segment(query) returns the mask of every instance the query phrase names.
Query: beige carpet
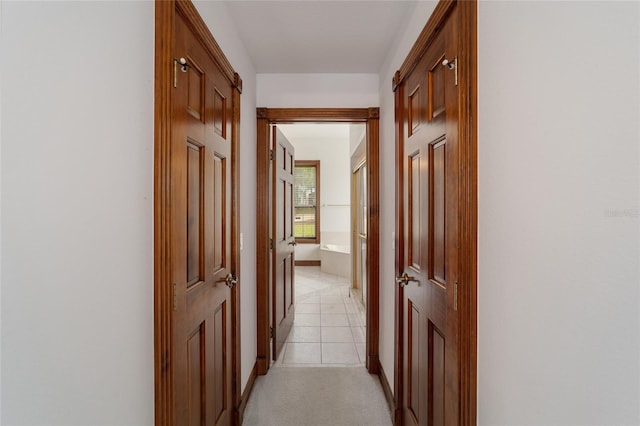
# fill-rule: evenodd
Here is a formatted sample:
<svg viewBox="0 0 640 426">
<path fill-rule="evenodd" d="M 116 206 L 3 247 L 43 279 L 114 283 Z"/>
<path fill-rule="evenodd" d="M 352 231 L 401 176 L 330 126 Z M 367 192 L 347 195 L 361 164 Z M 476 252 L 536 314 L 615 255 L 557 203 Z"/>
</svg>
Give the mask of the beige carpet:
<svg viewBox="0 0 640 426">
<path fill-rule="evenodd" d="M 275 367 L 270 369 L 268 375 L 258 377 L 246 408 L 242 425 L 247 426 L 387 426 L 391 425 L 391 414 L 378 377 L 368 373 L 364 367 Z"/>
</svg>

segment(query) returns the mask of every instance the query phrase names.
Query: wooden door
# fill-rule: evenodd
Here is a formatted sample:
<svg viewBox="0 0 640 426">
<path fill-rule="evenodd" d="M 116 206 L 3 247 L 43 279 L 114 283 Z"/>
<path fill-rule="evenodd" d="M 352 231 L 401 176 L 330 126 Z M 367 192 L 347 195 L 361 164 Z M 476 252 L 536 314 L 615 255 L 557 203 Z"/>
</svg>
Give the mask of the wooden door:
<svg viewBox="0 0 640 426">
<path fill-rule="evenodd" d="M 458 153 L 458 99 L 456 70 L 442 64 L 446 60 L 453 62 L 457 54 L 454 26 L 456 11 L 455 7 L 444 23 L 414 70 L 409 73 L 399 89 L 396 99 L 402 99 L 401 155 L 403 207 L 402 212 L 403 235 L 401 239 L 403 255 L 398 269 L 403 275 L 396 280 L 403 287 L 401 299 L 403 356 L 403 386 L 402 411 L 403 423 L 409 425 L 458 425 L 459 407 L 457 312 L 458 236 L 457 222 L 458 208 L 457 175 Z"/>
<path fill-rule="evenodd" d="M 294 170 L 295 163 L 294 148 L 278 128 L 274 125 L 273 130 L 272 199 L 272 235 L 271 239 L 273 243 L 272 262 L 272 319 L 273 359 L 276 360 L 289 333 L 294 319 L 294 248 L 296 244 L 294 234 L 293 224 Z"/>
<path fill-rule="evenodd" d="M 176 63 L 173 116 L 172 156 L 172 236 L 174 243 L 172 258 L 174 290 L 173 352 L 174 410 L 174 425 L 226 425 L 231 423 L 231 364 L 232 358 L 230 288 L 235 282 L 230 266 L 232 261 L 231 241 L 232 147 L 232 86 L 179 13 L 175 14 L 175 58 L 185 58 L 185 66 Z"/>
</svg>

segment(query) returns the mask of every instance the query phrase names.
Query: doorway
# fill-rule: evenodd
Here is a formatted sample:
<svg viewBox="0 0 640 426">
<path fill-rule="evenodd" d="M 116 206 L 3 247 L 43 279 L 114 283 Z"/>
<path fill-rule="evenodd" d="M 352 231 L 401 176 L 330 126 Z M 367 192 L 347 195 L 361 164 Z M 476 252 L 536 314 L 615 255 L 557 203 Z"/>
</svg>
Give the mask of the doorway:
<svg viewBox="0 0 640 426">
<path fill-rule="evenodd" d="M 366 127 L 364 123 L 292 123 L 288 124 L 272 124 L 272 144 L 275 148 L 272 172 L 272 238 L 274 246 L 273 255 L 272 291 L 273 303 L 271 319 L 273 329 L 271 361 L 280 366 L 363 366 L 366 361 L 365 347 L 366 325 L 365 304 L 362 299 L 362 274 L 352 277 L 352 264 L 358 255 L 350 249 L 353 242 L 352 212 L 351 157 L 358 150 L 364 153 L 366 144 Z M 282 157 L 285 152 L 293 157 L 293 186 L 289 185 L 283 177 L 290 164 L 283 164 Z M 363 168 L 358 167 L 358 176 L 364 181 Z M 288 219 L 292 221 L 286 228 L 281 225 Z M 284 198 L 283 187 L 291 187 Z M 358 235 L 366 235 L 366 231 L 360 229 Z"/>
<path fill-rule="evenodd" d="M 374 374 L 379 373 L 378 354 L 378 242 L 379 223 L 377 203 L 379 199 L 378 108 L 354 109 L 278 109 L 258 108 L 257 113 L 258 148 L 257 171 L 258 194 L 257 205 L 257 237 L 258 355 L 257 374 L 266 374 L 274 354 L 284 342 L 283 334 L 289 331 L 279 325 L 288 323 L 281 314 L 274 321 L 274 292 L 283 296 L 283 300 L 295 300 L 295 295 L 286 296 L 288 284 L 278 285 L 279 275 L 273 273 L 273 256 L 281 256 L 270 248 L 279 244 L 270 237 L 275 226 L 273 221 L 272 188 L 270 180 L 273 176 L 272 162 L 277 160 L 279 153 L 271 154 L 272 142 L 277 135 L 273 127 L 301 123 L 327 123 L 360 124 L 364 126 L 363 149 L 367 155 L 368 165 L 366 176 L 367 199 L 370 207 L 367 211 L 367 233 L 372 249 L 366 252 L 366 264 L 365 273 L 368 286 L 363 320 L 367 323 L 363 358 L 368 371 Z M 295 214 L 292 218 L 291 233 L 282 238 L 287 244 L 296 246 L 301 239 L 291 237 L 296 227 L 309 233 L 306 237 L 318 244 L 320 235 L 315 234 L 304 209 L 299 209 L 297 225 Z M 346 208 L 347 216 L 351 216 L 348 198 L 346 203 L 325 202 L 324 210 Z M 323 213 L 322 204 L 314 217 L 318 220 Z M 313 265 L 313 258 L 297 265 Z M 345 281 L 347 292 L 351 284 L 351 276 Z M 295 311 L 291 310 L 289 314 L 291 321 Z M 347 180 L 344 185 L 349 188 L 351 183 Z M 292 206 L 294 202 L 292 192 L 291 197 Z M 295 292 L 293 285 L 289 291 Z M 312 166 L 308 163 L 299 166 Z M 347 241 L 346 247 L 352 243 Z M 287 306 L 284 311 L 290 311 Z"/>
</svg>

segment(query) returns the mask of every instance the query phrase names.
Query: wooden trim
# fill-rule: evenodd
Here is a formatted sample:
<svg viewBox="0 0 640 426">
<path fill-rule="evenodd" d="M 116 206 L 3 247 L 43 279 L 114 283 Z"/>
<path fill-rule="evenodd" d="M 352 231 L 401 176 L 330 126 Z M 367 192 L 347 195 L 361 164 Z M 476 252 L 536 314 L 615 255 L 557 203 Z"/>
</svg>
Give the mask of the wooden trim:
<svg viewBox="0 0 640 426">
<path fill-rule="evenodd" d="M 321 206 L 320 201 L 321 181 L 320 177 L 321 175 L 320 164 L 320 160 L 295 160 L 294 168 L 300 166 L 311 166 L 315 167 L 316 171 L 316 197 L 315 238 L 295 238 L 297 244 L 320 244 L 320 224 Z"/>
<path fill-rule="evenodd" d="M 404 245 L 402 236 L 404 231 L 404 190 L 401 178 L 404 172 L 404 154 L 403 149 L 404 143 L 402 127 L 404 121 L 402 103 L 404 99 L 404 86 L 399 86 L 395 91 L 395 138 L 396 142 L 395 159 L 395 243 L 395 277 L 402 275 L 401 265 L 404 259 Z M 395 346 L 394 373 L 394 394 L 395 398 L 394 425 L 398 426 L 403 424 L 403 414 L 402 403 L 404 396 L 403 380 L 404 338 L 402 329 L 404 314 L 404 288 L 395 284 L 395 293 L 394 342 Z"/>
<path fill-rule="evenodd" d="M 368 231 L 367 272 L 369 287 L 367 306 L 367 367 L 370 373 L 376 374 L 378 370 L 379 338 L 379 175 L 379 107 L 370 108 L 257 108 L 257 196 L 256 217 L 257 283 L 257 337 L 258 375 L 267 374 L 270 357 L 269 320 L 270 300 L 269 296 L 270 278 L 269 222 L 270 214 L 270 194 L 269 125 L 274 124 L 305 122 L 325 122 L 366 123 L 367 127 L 368 183 Z"/>
<path fill-rule="evenodd" d="M 235 89 L 232 93 L 233 116 L 232 121 L 232 138 L 231 142 L 232 160 L 231 178 L 232 182 L 231 197 L 231 250 L 232 254 L 231 265 L 231 271 L 235 274 L 238 284 L 230 289 L 232 328 L 231 344 L 232 348 L 232 369 L 231 373 L 232 377 L 231 396 L 232 402 L 233 424 L 241 425 L 239 407 L 241 400 L 241 320 L 240 297 L 240 288 L 242 284 L 241 274 L 240 233 L 240 219 L 239 215 L 240 209 L 240 151 L 239 147 L 240 141 L 241 100 L 242 82 L 237 73 L 234 73 L 234 79 Z"/>
<path fill-rule="evenodd" d="M 403 189 L 401 183 L 403 172 L 403 115 L 404 87 L 402 83 L 406 77 L 415 67 L 454 6 L 458 7 L 458 30 L 459 90 L 459 161 L 458 165 L 459 181 L 458 206 L 459 210 L 459 256 L 460 261 L 458 303 L 458 346 L 459 350 L 458 365 L 460 389 L 459 414 L 459 424 L 472 425 L 477 423 L 477 209 L 477 7 L 477 0 L 441 0 L 434 11 L 400 69 L 396 73 L 393 80 L 395 95 L 396 159 L 396 275 L 401 274 L 399 267 L 404 259 L 403 230 Z M 395 405 L 394 425 L 403 425 L 402 407 L 403 396 L 403 346 L 402 323 L 404 315 L 403 308 L 403 289 L 396 285 L 395 346 L 394 385 Z"/>
<path fill-rule="evenodd" d="M 295 266 L 321 266 L 321 261 L 319 260 L 295 260 Z"/>
<path fill-rule="evenodd" d="M 269 221 L 270 215 L 270 140 L 269 123 L 266 118 L 257 118 L 257 125 L 256 171 L 257 181 L 256 228 L 256 276 L 257 320 L 257 375 L 265 375 L 270 365 L 270 351 L 269 347 L 270 339 L 269 298 L 270 276 L 270 225 Z M 260 109 L 257 114 L 260 116 Z"/>
<path fill-rule="evenodd" d="M 423 54 L 432 42 L 441 26 L 452 10 L 457 1 L 455 0 L 440 0 L 438 4 L 432 13 L 427 23 L 421 32 L 409 53 L 400 68 L 395 74 L 392 83 L 393 92 L 397 88 L 418 64 Z M 474 5 L 477 5 L 476 0 L 467 0 Z"/>
<path fill-rule="evenodd" d="M 258 118 L 265 118 L 273 123 L 311 122 L 365 122 L 369 119 L 370 112 L 368 108 L 258 108 Z"/>
<path fill-rule="evenodd" d="M 459 297 L 460 317 L 459 323 L 460 355 L 459 363 L 460 375 L 460 424 L 476 424 L 477 414 L 477 160 L 478 156 L 477 131 L 477 1 L 460 1 L 458 5 L 459 27 L 459 106 L 460 110 L 459 125 L 459 160 L 460 188 L 459 195 L 460 221 L 459 225 L 460 253 Z"/>
<path fill-rule="evenodd" d="M 171 425 L 173 421 L 173 380 L 171 366 L 172 327 L 173 321 L 171 271 L 171 223 L 170 186 L 171 178 L 170 147 L 172 131 L 172 76 L 174 32 L 173 28 L 175 9 L 173 2 L 158 1 L 155 5 L 155 55 L 154 154 L 154 369 L 155 387 L 154 402 L 155 426 Z"/>
<path fill-rule="evenodd" d="M 190 25 L 195 34 L 208 51 L 211 57 L 218 66 L 226 78 L 237 88 L 239 87 L 241 92 L 242 83 L 241 79 L 236 77 L 237 74 L 214 38 L 206 24 L 201 17 L 192 2 L 189 0 L 157 0 L 157 2 L 166 1 L 172 3 L 175 1 L 175 7 L 187 21 Z"/>
<path fill-rule="evenodd" d="M 380 363 L 379 368 L 378 377 L 382 386 L 388 405 L 391 411 L 392 419 L 393 420 L 394 411 L 395 403 L 393 394 L 386 375 Z"/>
<path fill-rule="evenodd" d="M 172 346 L 173 342 L 173 299 L 171 257 L 173 250 L 171 235 L 172 210 L 171 205 L 171 146 L 173 111 L 173 72 L 175 29 L 175 14 L 180 13 L 196 36 L 200 40 L 210 56 L 235 89 L 232 96 L 233 107 L 232 130 L 232 186 L 231 201 L 233 214 L 231 220 L 231 268 L 238 276 L 240 268 L 239 237 L 239 141 L 240 95 L 242 88 L 242 80 L 232 67 L 192 3 L 188 0 L 158 0 L 155 4 L 155 64 L 154 141 L 154 370 L 155 386 L 154 409 L 156 426 L 174 425 L 174 404 Z M 237 421 L 240 388 L 240 292 L 239 285 L 231 289 L 232 344 L 232 393 L 231 397 L 233 421 Z"/>
<path fill-rule="evenodd" d="M 379 220 L 380 200 L 379 179 L 380 169 L 379 146 L 379 108 L 369 108 L 369 118 L 367 122 L 366 136 L 367 186 L 367 248 L 366 271 L 367 280 L 366 333 L 367 367 L 370 374 L 377 374 L 379 366 L 379 250 Z"/>
<path fill-rule="evenodd" d="M 242 394 L 238 408 L 238 420 L 236 425 L 241 425 L 243 421 L 244 413 L 250 396 L 257 378 L 257 361 L 256 361 L 249 376 L 247 384 Z"/>
</svg>

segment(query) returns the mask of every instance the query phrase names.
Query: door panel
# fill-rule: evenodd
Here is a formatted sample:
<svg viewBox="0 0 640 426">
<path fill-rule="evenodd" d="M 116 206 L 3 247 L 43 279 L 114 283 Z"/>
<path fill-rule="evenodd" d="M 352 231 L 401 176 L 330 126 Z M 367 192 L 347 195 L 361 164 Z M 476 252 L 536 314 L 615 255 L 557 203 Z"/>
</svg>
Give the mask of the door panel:
<svg viewBox="0 0 640 426">
<path fill-rule="evenodd" d="M 278 356 L 291 328 L 294 318 L 294 253 L 295 239 L 293 233 L 293 218 L 294 152 L 294 148 L 282 133 L 274 126 L 272 135 L 274 156 L 273 173 L 273 213 L 273 242 L 274 246 L 273 257 L 273 302 L 272 306 L 273 348 L 272 353 L 274 361 Z"/>
<path fill-rule="evenodd" d="M 187 228 L 187 285 L 190 286 L 202 280 L 201 246 L 202 226 L 202 187 L 203 173 L 201 148 L 194 144 L 187 142 Z"/>
<path fill-rule="evenodd" d="M 230 291 L 226 279 L 232 272 L 229 268 L 231 253 L 231 169 L 228 165 L 231 157 L 231 122 L 226 118 L 232 116 L 231 105 L 225 101 L 231 97 L 233 88 L 180 15 L 175 16 L 176 31 L 175 58 L 187 58 L 186 70 L 176 65 L 173 117 L 172 161 L 172 233 L 175 244 L 173 260 L 175 295 L 174 299 L 173 348 L 175 396 L 175 413 L 174 424 L 205 425 L 230 425 L 231 359 L 231 327 Z"/>
<path fill-rule="evenodd" d="M 430 419 L 429 424 L 438 425 L 445 425 L 444 407 L 445 381 L 445 339 L 444 335 L 440 333 L 430 320 L 428 326 L 429 339 L 428 344 L 429 352 L 428 356 L 429 362 L 429 396 L 428 401 L 431 401 Z"/>
<path fill-rule="evenodd" d="M 212 196 L 213 204 L 212 209 L 209 210 L 213 217 L 213 261 L 212 265 L 214 272 L 224 268 L 226 252 L 224 243 L 225 231 L 225 217 L 227 197 L 225 193 L 227 185 L 225 181 L 227 176 L 226 169 L 227 162 L 225 158 L 221 158 L 216 155 L 213 158 L 213 192 Z"/>
<path fill-rule="evenodd" d="M 204 346 L 204 334 L 203 332 L 204 324 L 201 324 L 190 337 L 187 344 L 188 346 L 188 365 L 187 369 L 188 373 L 189 407 L 189 425 L 202 425 L 202 422 L 205 417 L 204 406 L 202 403 L 202 394 L 204 386 L 204 372 L 202 367 L 204 363 L 202 349 Z"/>
<path fill-rule="evenodd" d="M 457 271 L 457 192 L 456 181 L 458 102 L 454 71 L 442 65 L 444 58 L 453 59 L 456 55 L 454 25 L 456 13 L 455 7 L 415 69 L 405 78 L 399 93 L 404 94 L 400 107 L 404 110 L 401 132 L 403 160 L 401 182 L 404 197 L 402 210 L 404 227 L 402 238 L 404 258 L 398 268 L 411 278 L 403 283 L 402 297 L 403 387 L 402 416 L 406 425 L 444 425 L 458 424 L 457 319 L 454 284 Z"/>
<path fill-rule="evenodd" d="M 409 247 L 407 252 L 408 256 L 408 265 L 418 273 L 421 269 L 422 260 L 421 255 L 421 215 L 420 206 L 423 199 L 420 189 L 421 187 L 420 171 L 421 157 L 418 152 L 410 156 L 408 163 L 409 172 L 407 176 L 408 180 L 408 188 L 407 192 L 409 197 L 408 222 L 409 225 L 408 232 Z"/>
<path fill-rule="evenodd" d="M 431 201 L 429 207 L 429 219 L 432 238 L 429 239 L 432 256 L 432 273 L 430 277 L 440 284 L 444 286 L 446 282 L 445 279 L 445 198 L 444 194 L 445 190 L 445 140 L 430 145 L 430 156 L 431 160 L 429 181 L 431 197 Z"/>
</svg>

